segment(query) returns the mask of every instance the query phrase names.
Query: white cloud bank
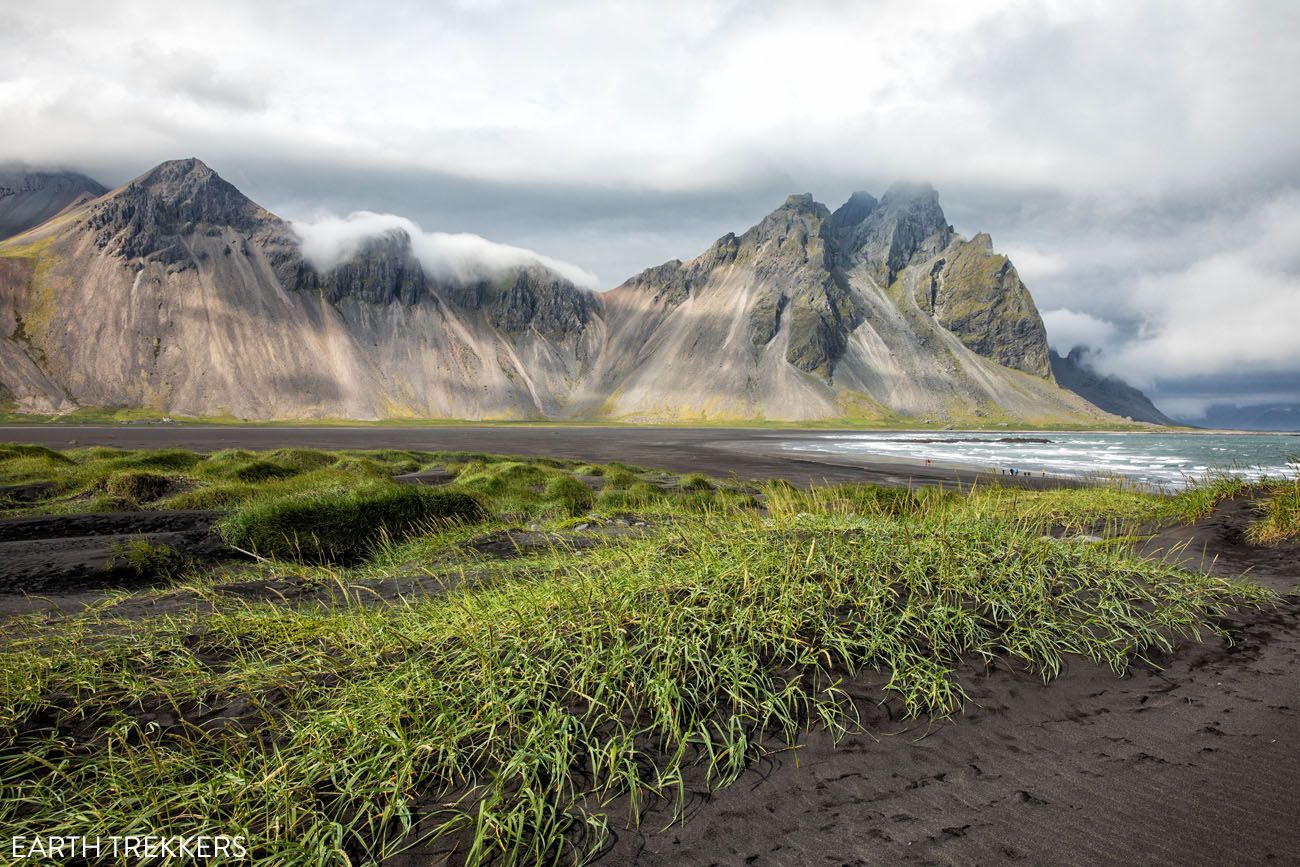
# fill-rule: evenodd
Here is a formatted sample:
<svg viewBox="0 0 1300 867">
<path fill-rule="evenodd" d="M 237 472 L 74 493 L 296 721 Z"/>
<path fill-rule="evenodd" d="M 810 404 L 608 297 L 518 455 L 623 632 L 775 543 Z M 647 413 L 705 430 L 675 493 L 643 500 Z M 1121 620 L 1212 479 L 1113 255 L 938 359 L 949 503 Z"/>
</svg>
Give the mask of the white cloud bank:
<svg viewBox="0 0 1300 867">
<path fill-rule="evenodd" d="M 436 278 L 463 283 L 481 279 L 492 279 L 512 268 L 540 265 L 580 287 L 596 289 L 599 283 L 597 276 L 579 266 L 543 255 L 528 249 L 494 242 L 472 233 L 426 232 L 411 220 L 396 215 L 359 211 L 345 217 L 327 216 L 314 221 L 292 221 L 291 225 L 300 242 L 304 258 L 317 270 L 328 271 L 354 258 L 367 241 L 394 233 L 405 235 L 410 241 L 412 252 L 427 273 Z"/>
<path fill-rule="evenodd" d="M 1042 314 L 1052 346 L 1062 353 L 1079 344 L 1102 350 L 1092 361 L 1101 372 L 1114 374 L 1146 389 L 1164 382 L 1250 371 L 1260 375 L 1300 370 L 1300 227 L 1300 191 L 1287 190 L 1230 220 L 1217 213 L 1199 224 L 1200 232 L 1189 232 L 1185 243 L 1163 253 L 1148 249 L 1147 257 L 1161 259 L 1154 268 L 1138 254 L 1130 258 L 1101 249 L 1096 257 L 1126 266 L 1105 289 L 1077 294 L 1070 307 L 1048 310 Z"/>
</svg>

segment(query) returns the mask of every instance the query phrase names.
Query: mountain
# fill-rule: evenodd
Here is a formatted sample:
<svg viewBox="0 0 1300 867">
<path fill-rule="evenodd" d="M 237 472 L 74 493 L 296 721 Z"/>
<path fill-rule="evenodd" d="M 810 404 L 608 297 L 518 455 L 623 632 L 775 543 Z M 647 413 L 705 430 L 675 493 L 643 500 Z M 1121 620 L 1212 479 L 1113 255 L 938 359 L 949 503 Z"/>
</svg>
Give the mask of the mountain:
<svg viewBox="0 0 1300 867">
<path fill-rule="evenodd" d="M 426 275 L 411 252 L 411 239 L 400 231 L 373 240 L 351 261 L 323 275 L 304 261 L 290 225 L 252 202 L 198 159 L 167 162 L 69 216 L 0 244 L 0 358 L 10 402 L 26 410 L 50 410 L 69 406 L 147 406 L 178 414 L 230 415 L 247 418 L 528 417 L 556 414 L 573 386 L 583 359 L 600 345 L 599 300 L 541 269 L 510 269 L 494 281 L 448 286 Z"/>
<path fill-rule="evenodd" d="M 1015 269 L 984 234 L 967 240 L 952 231 L 930 187 L 896 185 L 878 200 L 860 192 L 833 213 L 807 195 L 793 196 L 746 233 L 725 235 L 698 257 L 653 267 L 605 294 L 589 293 L 539 264 L 491 269 L 491 277 L 458 280 L 433 276 L 419 263 L 407 232 L 397 228 L 370 238 L 343 263 L 324 272 L 305 259 L 292 226 L 254 203 L 197 159 L 165 163 L 117 189 L 0 245 L 0 400 L 25 411 L 59 411 L 75 406 L 149 406 L 166 413 L 254 418 L 582 418 L 628 420 L 782 419 L 917 420 L 952 423 L 1108 423 L 1116 420 L 1054 381 L 1042 321 Z"/>
<path fill-rule="evenodd" d="M 1064 358 L 1052 350 L 1051 355 L 1051 366 L 1055 379 L 1059 385 L 1080 395 L 1098 407 L 1112 414 L 1135 421 L 1163 425 L 1175 425 L 1180 424 L 1164 414 L 1139 390 L 1115 377 L 1098 374 L 1087 363 L 1088 351 L 1081 347 L 1074 347 Z"/>
<path fill-rule="evenodd" d="M 69 207 L 78 205 L 104 194 L 108 189 L 87 176 L 71 172 L 46 172 L 15 169 L 0 169 L 0 241 L 44 223 Z"/>
<path fill-rule="evenodd" d="M 638 419 L 774 418 L 800 420 L 837 417 L 876 420 L 910 417 L 958 424 L 1069 421 L 1094 424 L 1106 418 L 1096 408 L 1053 383 L 1044 328 L 1028 292 L 1007 259 L 993 252 L 987 234 L 967 241 L 951 230 L 930 187 L 894 186 L 879 200 L 860 192 L 833 213 L 807 195 L 794 196 L 743 235 L 726 234 L 694 260 L 669 262 L 646 271 L 603 296 L 608 341 L 578 402 L 583 415 Z"/>
</svg>

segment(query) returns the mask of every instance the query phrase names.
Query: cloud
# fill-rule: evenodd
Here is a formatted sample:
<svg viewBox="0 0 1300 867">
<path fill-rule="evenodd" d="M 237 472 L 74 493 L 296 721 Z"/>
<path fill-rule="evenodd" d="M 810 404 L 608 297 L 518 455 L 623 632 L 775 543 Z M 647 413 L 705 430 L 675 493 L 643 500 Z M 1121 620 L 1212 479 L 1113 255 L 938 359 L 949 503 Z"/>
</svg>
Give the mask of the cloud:
<svg viewBox="0 0 1300 867">
<path fill-rule="evenodd" d="M 1290 3 L 1205 4 L 1097 2 L 1088 4 L 918 0 L 773 2 L 553 3 L 429 4 L 394 0 L 380 17 L 327 5 L 304 17 L 291 5 L 242 0 L 188 3 L 182 17 L 164 0 L 140 0 L 127 11 L 89 0 L 51 0 L 7 10 L 0 29 L 23 34 L 0 60 L 0 79 L 28 76 L 38 93 L 0 99 L 11 158 L 105 151 L 128 157 L 141 146 L 224 157 L 211 148 L 292 158 L 311 152 L 344 164 L 455 172 L 474 177 L 664 189 L 726 189 L 770 179 L 856 178 L 878 184 L 895 177 L 927 177 L 943 187 L 958 183 L 1061 189 L 1080 194 L 1105 186 L 1151 191 L 1296 168 L 1300 66 L 1295 49 L 1300 12 Z M 181 110 L 157 97 L 160 74 L 208 112 Z M 168 63 L 179 47 L 191 72 L 176 78 Z M 108 133 L 125 126 L 134 132 L 124 145 Z"/>
<path fill-rule="evenodd" d="M 1081 346 L 1097 350 L 1106 350 L 1115 338 L 1117 333 L 1116 325 L 1091 315 L 1064 308 L 1045 312 L 1041 315 L 1047 332 L 1050 345 L 1062 355 L 1067 354 L 1074 348 Z"/>
<path fill-rule="evenodd" d="M 1136 333 L 1097 361 L 1100 368 L 1140 382 L 1178 379 L 1246 369 L 1258 374 L 1300 369 L 1300 252 L 1294 240 L 1300 236 L 1300 194 L 1290 190 L 1248 213 L 1228 231 L 1203 236 L 1198 253 L 1181 267 L 1161 272 L 1135 274 L 1126 307 L 1137 320 Z"/>
<path fill-rule="evenodd" d="M 524 248 L 492 242 L 478 235 L 467 233 L 426 232 L 410 220 L 396 215 L 359 211 L 344 217 L 326 216 L 313 221 L 292 221 L 291 225 L 300 242 L 304 258 L 319 270 L 328 271 L 354 258 L 367 241 L 396 233 L 409 239 L 412 252 L 427 273 L 437 278 L 462 283 L 495 278 L 512 268 L 539 265 L 582 287 L 594 289 L 600 284 L 596 276 L 578 266 L 546 256 Z"/>
</svg>

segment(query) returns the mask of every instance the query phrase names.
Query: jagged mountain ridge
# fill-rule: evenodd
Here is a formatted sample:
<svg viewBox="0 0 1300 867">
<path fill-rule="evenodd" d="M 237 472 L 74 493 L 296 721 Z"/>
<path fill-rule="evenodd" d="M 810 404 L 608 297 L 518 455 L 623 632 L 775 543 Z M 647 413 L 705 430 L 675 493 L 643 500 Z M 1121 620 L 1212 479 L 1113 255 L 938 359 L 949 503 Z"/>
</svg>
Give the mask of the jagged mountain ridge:
<svg viewBox="0 0 1300 867">
<path fill-rule="evenodd" d="M 929 187 L 897 186 L 880 198 L 858 193 L 833 214 L 809 195 L 795 196 L 742 235 L 726 234 L 696 259 L 653 267 L 604 295 L 588 292 L 538 265 L 507 269 L 488 279 L 453 282 L 427 274 L 400 229 L 369 239 L 351 259 L 324 273 L 305 261 L 292 226 L 258 206 L 197 159 L 167 162 L 124 186 L 0 246 L 0 398 L 32 412 L 87 406 L 152 406 L 169 413 L 263 418 L 386 417 L 684 419 L 926 418 L 954 422 L 1103 422 L 1110 417 L 1053 382 L 1042 323 L 1022 282 L 984 235 L 969 241 L 956 236 Z"/>
<path fill-rule="evenodd" d="M 0 241 L 40 225 L 67 209 L 104 194 L 108 189 L 86 175 L 64 171 L 33 171 L 18 169 L 0 169 Z"/>
</svg>

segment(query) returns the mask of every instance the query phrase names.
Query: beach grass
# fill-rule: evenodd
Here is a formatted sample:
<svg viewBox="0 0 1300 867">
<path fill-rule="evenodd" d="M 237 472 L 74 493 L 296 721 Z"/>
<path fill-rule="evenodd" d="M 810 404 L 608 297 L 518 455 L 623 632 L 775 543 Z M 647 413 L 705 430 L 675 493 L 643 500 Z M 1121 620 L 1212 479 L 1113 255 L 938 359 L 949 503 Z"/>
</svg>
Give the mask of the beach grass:
<svg viewBox="0 0 1300 867">
<path fill-rule="evenodd" d="M 1216 632 L 1218 619 L 1234 607 L 1270 605 L 1273 594 L 1253 584 L 1205 576 L 1134 556 L 1126 546 L 1060 541 L 1050 533 L 1116 532 L 1195 517 L 1235 490 L 1228 481 L 1172 498 L 1132 490 L 979 488 L 965 493 L 849 485 L 801 490 L 780 482 L 761 486 L 612 465 L 416 452 L 125 452 L 0 446 L 0 481 L 53 483 L 51 509 L 112 496 L 155 509 L 188 497 L 225 512 L 227 532 L 253 546 L 265 561 L 206 567 L 142 594 L 155 601 L 190 599 L 145 617 L 124 593 L 52 623 L 13 617 L 0 644 L 0 824 L 44 835 L 238 833 L 249 838 L 253 864 L 371 864 L 413 845 L 454 845 L 467 863 L 581 863 L 652 801 L 679 798 L 688 779 L 725 787 L 773 745 L 794 745 L 810 727 L 842 734 L 858 726 L 859 712 L 844 684 L 866 673 L 879 673 L 881 700 L 912 716 L 957 714 L 967 699 L 963 679 L 989 665 L 1013 665 L 1051 681 L 1073 657 L 1123 672 L 1143 659 Z M 526 524 L 551 543 L 498 561 L 476 554 L 475 540 Z M 259 582 L 338 588 L 328 601 L 230 595 L 222 588 Z M 445 577 L 448 591 L 381 600 L 372 588 L 409 572 Z M 396 485 L 391 475 L 432 467 L 445 471 L 448 485 L 433 490 Z M 158 500 L 156 475 L 187 490 Z M 320 556 L 334 543 L 347 549 L 343 556 Z M 157 552 L 133 552 L 144 569 Z"/>
<path fill-rule="evenodd" d="M 1248 533 L 1252 541 L 1258 544 L 1275 544 L 1288 540 L 1300 538 L 1300 477 L 1289 480 L 1281 480 L 1265 485 L 1265 496 L 1262 502 L 1260 519 L 1250 526 Z"/>
</svg>

